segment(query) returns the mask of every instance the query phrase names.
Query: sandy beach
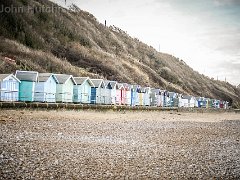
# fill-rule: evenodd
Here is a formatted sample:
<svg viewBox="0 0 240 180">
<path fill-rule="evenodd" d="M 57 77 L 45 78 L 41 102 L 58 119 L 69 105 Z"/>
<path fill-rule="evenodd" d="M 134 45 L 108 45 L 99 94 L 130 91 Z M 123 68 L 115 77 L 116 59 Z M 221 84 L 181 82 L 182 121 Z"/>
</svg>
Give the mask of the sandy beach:
<svg viewBox="0 0 240 180">
<path fill-rule="evenodd" d="M 184 179 L 195 178 L 206 179 L 213 178 L 236 179 L 240 178 L 240 114 L 232 113 L 190 113 L 168 112 L 118 112 L 108 111 L 104 112 L 86 111 L 69 111 L 61 110 L 57 111 L 23 110 L 0 110 L 0 179 L 114 179 Z"/>
</svg>

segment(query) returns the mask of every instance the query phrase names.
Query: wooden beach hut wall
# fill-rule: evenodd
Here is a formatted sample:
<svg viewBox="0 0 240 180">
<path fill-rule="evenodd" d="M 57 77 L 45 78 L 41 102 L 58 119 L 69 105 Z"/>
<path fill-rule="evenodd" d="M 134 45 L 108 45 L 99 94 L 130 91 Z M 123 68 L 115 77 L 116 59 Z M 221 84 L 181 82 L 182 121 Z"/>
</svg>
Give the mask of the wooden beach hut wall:
<svg viewBox="0 0 240 180">
<path fill-rule="evenodd" d="M 94 87 L 91 88 L 91 104 L 104 104 L 104 93 L 105 85 L 103 79 L 91 79 L 92 83 L 93 81 Z"/>
<path fill-rule="evenodd" d="M 139 106 L 144 106 L 144 94 L 146 93 L 146 89 L 143 87 L 141 87 L 139 93 Z"/>
<path fill-rule="evenodd" d="M 117 85 L 117 81 L 109 81 L 109 86 L 111 89 L 110 93 L 112 94 L 110 96 L 111 100 L 111 104 L 115 105 L 116 103 L 116 95 L 117 91 L 116 93 Z"/>
<path fill-rule="evenodd" d="M 184 107 L 184 105 L 186 102 L 187 101 L 182 98 L 183 95 L 181 94 L 179 94 L 178 99 L 179 102 L 178 107 Z"/>
<path fill-rule="evenodd" d="M 132 85 L 131 88 L 131 106 L 139 106 L 139 96 L 140 88 L 142 88 L 138 85 Z"/>
<path fill-rule="evenodd" d="M 127 105 L 131 105 L 131 85 L 130 85 L 126 83 L 124 83 L 125 93 L 125 104 Z"/>
<path fill-rule="evenodd" d="M 224 101 L 221 100 L 220 103 L 220 107 L 221 109 L 224 108 Z"/>
<path fill-rule="evenodd" d="M 119 92 L 120 96 L 120 103 L 118 104 L 125 105 L 126 103 L 126 88 L 124 84 L 125 83 L 118 83 L 119 88 L 120 87 L 119 91 L 120 89 L 120 94 Z"/>
<path fill-rule="evenodd" d="M 174 92 L 169 92 L 169 106 L 172 107 L 178 107 L 179 99 L 178 98 L 178 94 Z"/>
<path fill-rule="evenodd" d="M 124 88 L 122 83 L 117 83 L 116 92 L 116 104 L 121 105 L 122 103 L 122 94 L 123 88 Z"/>
<path fill-rule="evenodd" d="M 229 102 L 228 101 L 224 101 L 224 109 L 228 109 L 229 107 Z"/>
<path fill-rule="evenodd" d="M 95 86 L 94 85 L 90 79 L 89 77 L 74 77 L 74 81 L 76 82 L 76 85 L 74 85 L 73 92 L 73 102 L 75 103 L 79 103 L 90 104 L 91 98 L 91 88 Z"/>
<path fill-rule="evenodd" d="M 75 84 L 76 86 L 76 83 L 72 75 L 62 74 L 54 74 L 58 82 L 56 86 L 56 102 L 61 102 L 68 103 L 73 102 L 73 89 Z"/>
<path fill-rule="evenodd" d="M 195 103 L 195 98 L 192 96 L 188 95 L 184 95 L 183 94 L 182 99 L 184 106 L 182 107 L 194 107 Z"/>
<path fill-rule="evenodd" d="M 110 105 L 111 104 L 112 104 L 111 94 L 112 86 L 110 82 L 111 81 L 105 80 L 104 79 L 104 84 L 105 86 L 104 91 L 103 95 L 104 93 L 104 104 Z"/>
<path fill-rule="evenodd" d="M 170 101 L 169 92 L 165 90 L 163 90 L 162 93 L 162 107 L 168 107 L 170 105 Z"/>
<path fill-rule="evenodd" d="M 0 74 L 0 101 L 18 101 L 19 99 L 19 87 L 20 81 L 17 77 L 12 74 Z"/>
<path fill-rule="evenodd" d="M 34 100 L 34 101 L 41 102 L 56 102 L 56 87 L 58 82 L 55 76 L 51 73 L 39 73 L 38 76 L 38 80 L 35 85 Z"/>
<path fill-rule="evenodd" d="M 153 106 L 157 106 L 157 107 L 161 106 L 161 93 L 160 89 L 153 89 L 155 88 L 151 89 L 150 98 L 150 105 Z"/>
<path fill-rule="evenodd" d="M 37 81 L 38 77 L 38 72 L 34 71 L 23 71 L 17 70 L 16 73 L 16 77 L 22 82 L 19 85 L 19 101 L 29 102 L 33 102 L 34 100 L 35 85 Z"/>
<path fill-rule="evenodd" d="M 150 100 L 151 88 L 149 87 L 145 87 L 145 91 L 144 95 L 143 99 L 144 97 L 144 106 L 150 106 Z"/>
</svg>

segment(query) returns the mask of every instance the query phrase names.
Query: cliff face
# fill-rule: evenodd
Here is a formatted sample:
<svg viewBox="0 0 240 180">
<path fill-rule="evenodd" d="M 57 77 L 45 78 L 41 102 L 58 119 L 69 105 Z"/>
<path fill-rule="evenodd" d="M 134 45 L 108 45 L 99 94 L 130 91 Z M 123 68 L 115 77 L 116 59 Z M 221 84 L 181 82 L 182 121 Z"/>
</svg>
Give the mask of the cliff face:
<svg viewBox="0 0 240 180">
<path fill-rule="evenodd" d="M 44 0 L 9 0 L 0 2 L 5 7 L 23 7 L 22 12 L 2 12 L 0 18 L 0 35 L 0 73 L 6 73 L 13 72 L 18 69 L 36 70 L 40 72 L 68 73 L 77 76 L 88 76 L 96 78 L 105 78 L 122 82 L 135 83 L 146 86 L 165 88 L 169 90 L 197 96 L 202 96 L 227 100 L 231 102 L 240 102 L 240 90 L 228 83 L 213 80 L 195 71 L 187 65 L 184 61 L 170 55 L 158 52 L 153 48 L 136 39 L 131 37 L 122 30 L 116 27 L 106 27 L 98 22 L 94 16 L 87 12 L 80 10 L 77 6 L 72 6 L 70 10 L 62 9 L 52 2 Z M 44 7 L 51 7 L 55 12 L 45 12 Z M 6 60 L 9 58 L 14 59 L 17 63 Z"/>
</svg>

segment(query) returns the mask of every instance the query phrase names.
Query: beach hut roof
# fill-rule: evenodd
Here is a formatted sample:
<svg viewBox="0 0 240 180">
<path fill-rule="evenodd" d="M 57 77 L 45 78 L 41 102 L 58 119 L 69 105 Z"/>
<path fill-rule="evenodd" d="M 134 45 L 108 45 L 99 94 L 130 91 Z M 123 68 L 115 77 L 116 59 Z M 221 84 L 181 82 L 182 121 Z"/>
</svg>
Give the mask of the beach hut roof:
<svg viewBox="0 0 240 180">
<path fill-rule="evenodd" d="M 105 85 L 103 79 L 91 79 L 92 83 L 93 83 L 94 87 L 105 87 Z"/>
<path fill-rule="evenodd" d="M 16 77 L 21 81 L 29 81 L 36 82 L 38 78 L 38 72 L 34 71 L 18 71 L 17 69 L 16 73 Z"/>
<path fill-rule="evenodd" d="M 172 97 L 173 97 L 177 94 L 174 92 L 169 92 L 169 96 Z"/>
<path fill-rule="evenodd" d="M 12 74 L 0 74 L 0 82 L 5 80 L 7 77 L 11 76 L 12 77 L 19 82 L 21 81 L 17 78 L 17 77 Z"/>
<path fill-rule="evenodd" d="M 87 80 L 88 82 L 90 85 L 90 86 L 94 87 L 94 85 L 92 81 L 91 81 L 89 77 L 74 77 L 74 79 L 76 83 L 76 85 L 81 85 L 85 83 Z"/>
<path fill-rule="evenodd" d="M 41 82 L 45 82 L 52 76 L 57 83 L 58 83 L 58 81 L 56 77 L 51 73 L 39 73 L 38 76 L 38 81 Z"/>
<path fill-rule="evenodd" d="M 76 83 L 72 75 L 60 74 L 54 74 L 54 75 L 56 78 L 58 82 L 58 84 L 65 84 L 70 78 L 75 85 L 76 85 Z"/>
<path fill-rule="evenodd" d="M 151 92 L 158 94 L 159 96 L 161 93 L 160 89 L 153 88 L 152 87 Z"/>
<path fill-rule="evenodd" d="M 191 100 L 193 97 L 194 96 L 186 95 L 182 95 L 182 99 L 186 99 Z"/>
<path fill-rule="evenodd" d="M 124 88 L 124 84 L 122 83 L 117 83 L 117 89 L 121 89 Z"/>
<path fill-rule="evenodd" d="M 131 85 L 127 83 L 123 83 L 123 85 L 126 90 L 130 90 L 131 89 Z"/>
</svg>

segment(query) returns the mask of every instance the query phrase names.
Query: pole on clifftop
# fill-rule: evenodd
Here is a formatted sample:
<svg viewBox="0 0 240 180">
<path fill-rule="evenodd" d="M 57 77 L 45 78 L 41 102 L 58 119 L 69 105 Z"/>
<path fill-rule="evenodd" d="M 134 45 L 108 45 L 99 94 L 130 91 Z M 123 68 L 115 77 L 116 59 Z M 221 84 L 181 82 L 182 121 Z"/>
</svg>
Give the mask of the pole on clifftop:
<svg viewBox="0 0 240 180">
<path fill-rule="evenodd" d="M 105 21 L 105 28 L 107 24 L 106 21 L 105 19 Z"/>
</svg>

